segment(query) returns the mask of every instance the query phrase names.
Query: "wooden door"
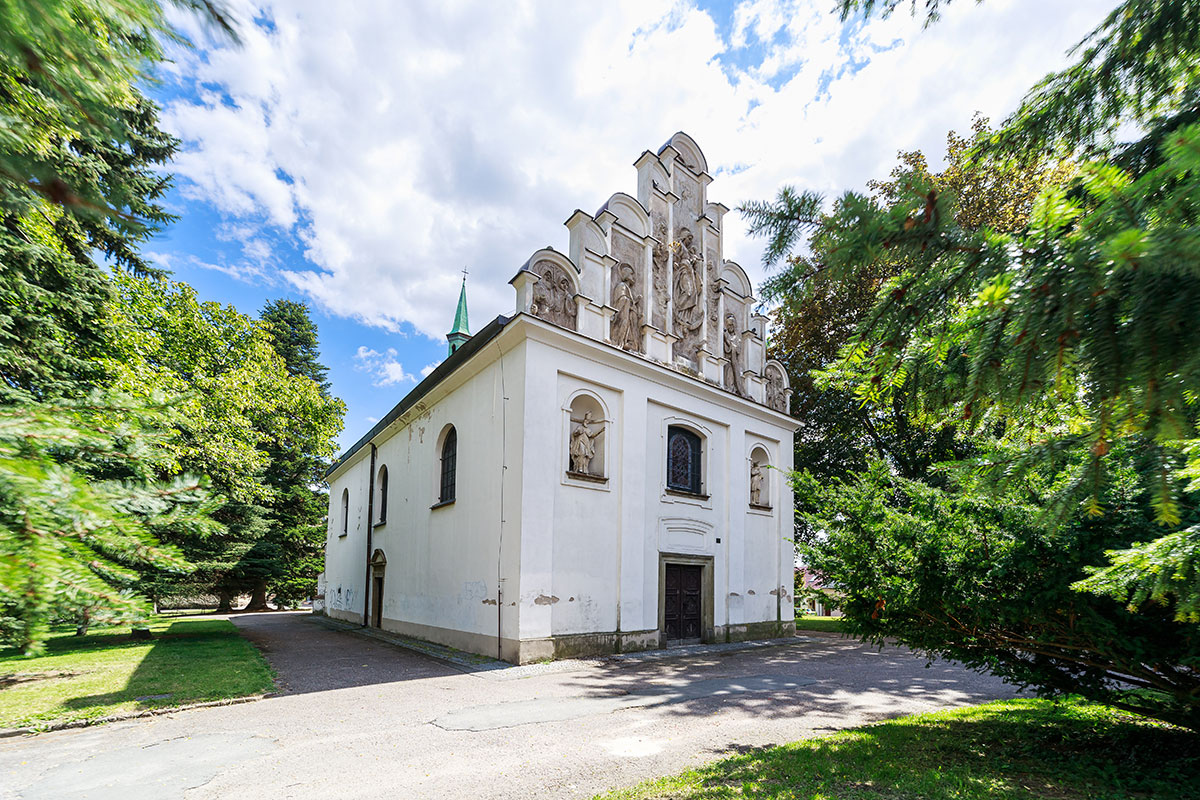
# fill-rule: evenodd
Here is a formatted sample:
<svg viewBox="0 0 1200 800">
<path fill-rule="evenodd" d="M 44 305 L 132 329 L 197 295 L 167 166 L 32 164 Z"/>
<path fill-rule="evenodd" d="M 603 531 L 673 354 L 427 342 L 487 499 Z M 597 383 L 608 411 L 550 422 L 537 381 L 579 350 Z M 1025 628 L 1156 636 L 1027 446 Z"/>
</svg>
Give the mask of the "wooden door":
<svg viewBox="0 0 1200 800">
<path fill-rule="evenodd" d="M 383 595 L 384 578 L 380 575 L 376 575 L 373 580 L 372 603 L 372 625 L 378 628 L 382 628 L 382 617 Z"/>
<path fill-rule="evenodd" d="M 664 601 L 665 605 L 664 624 L 665 639 L 670 642 L 700 642 L 702 635 L 702 585 L 703 567 L 699 565 L 685 565 L 667 563 L 665 567 Z"/>
</svg>

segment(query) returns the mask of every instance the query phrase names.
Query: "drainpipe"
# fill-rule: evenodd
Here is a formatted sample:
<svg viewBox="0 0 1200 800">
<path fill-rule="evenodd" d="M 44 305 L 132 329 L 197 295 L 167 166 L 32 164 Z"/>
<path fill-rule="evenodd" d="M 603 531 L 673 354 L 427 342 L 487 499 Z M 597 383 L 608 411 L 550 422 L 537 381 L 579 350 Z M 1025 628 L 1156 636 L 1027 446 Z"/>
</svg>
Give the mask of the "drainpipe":
<svg viewBox="0 0 1200 800">
<path fill-rule="evenodd" d="M 366 529 L 366 542 L 364 607 L 362 627 L 366 628 L 369 624 L 369 609 L 371 586 L 371 576 L 372 536 L 374 520 L 373 513 L 375 470 L 377 449 L 372 441 L 371 446 L 368 482 L 368 517 Z"/>
</svg>

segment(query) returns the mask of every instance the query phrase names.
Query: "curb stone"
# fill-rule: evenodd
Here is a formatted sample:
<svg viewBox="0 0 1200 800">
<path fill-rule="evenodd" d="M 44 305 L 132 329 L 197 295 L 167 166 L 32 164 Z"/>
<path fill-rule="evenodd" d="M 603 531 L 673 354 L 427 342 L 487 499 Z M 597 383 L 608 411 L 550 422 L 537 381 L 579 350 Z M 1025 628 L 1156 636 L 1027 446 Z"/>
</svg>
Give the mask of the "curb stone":
<svg viewBox="0 0 1200 800">
<path fill-rule="evenodd" d="M 0 739 L 32 735 L 69 729 L 80 728 L 133 719 L 157 716 L 196 709 L 244 704 L 280 696 L 281 692 L 270 692 L 256 695 L 168 707 L 148 709 L 120 713 L 91 719 L 77 720 L 20 728 L 0 728 Z"/>
</svg>

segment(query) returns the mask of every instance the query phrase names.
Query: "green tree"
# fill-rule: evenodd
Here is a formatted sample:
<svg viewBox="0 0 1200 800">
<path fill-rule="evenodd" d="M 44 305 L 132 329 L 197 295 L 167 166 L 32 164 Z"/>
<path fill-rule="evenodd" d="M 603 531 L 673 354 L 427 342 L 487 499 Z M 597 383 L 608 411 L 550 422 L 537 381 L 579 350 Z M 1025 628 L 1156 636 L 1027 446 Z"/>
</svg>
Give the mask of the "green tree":
<svg viewBox="0 0 1200 800">
<path fill-rule="evenodd" d="M 317 577 L 323 569 L 328 496 L 324 488 L 324 472 L 334 454 L 335 437 L 342 427 L 344 404 L 328 395 L 327 368 L 320 361 L 317 327 L 303 303 L 283 299 L 269 302 L 260 313 L 273 345 L 289 373 L 295 380 L 307 380 L 321 389 L 321 401 L 308 408 L 306 417 L 312 424 L 293 427 L 267 447 L 268 459 L 264 480 L 275 489 L 275 499 L 271 506 L 271 528 L 263 547 L 276 560 L 277 569 L 269 581 L 270 588 L 281 603 L 291 604 L 315 594 Z M 261 581 L 255 585 L 250 607 L 266 607 L 267 581 Z"/>
<path fill-rule="evenodd" d="M 312 462 L 330 456 L 333 438 L 340 430 L 343 405 L 305 375 L 292 375 L 275 349 L 270 326 L 246 316 L 230 306 L 200 301 L 190 285 L 116 274 L 114 309 L 122 314 L 109 366 L 118 375 L 117 388 L 136 397 L 159 393 L 178 398 L 179 415 L 172 432 L 163 442 L 170 470 L 208 474 L 216 491 L 229 500 L 214 516 L 227 528 L 223 536 L 171 539 L 198 568 L 186 579 L 164 574 L 152 579 L 153 592 L 160 597 L 216 593 L 226 609 L 236 594 L 257 589 L 285 575 L 287 532 L 295 528 L 296 498 L 321 479 Z"/>
<path fill-rule="evenodd" d="M 170 416 L 164 407 L 93 399 L 82 401 L 0 407 L 0 610 L 0 637 L 30 653 L 39 652 L 54 618 L 74 618 L 84 631 L 91 621 L 138 623 L 150 613 L 145 598 L 133 591 L 141 572 L 150 569 L 183 574 L 191 568 L 177 548 L 158 544 L 157 537 L 186 533 L 201 540 L 215 533 L 218 527 L 209 516 L 214 506 L 202 481 L 184 476 L 165 482 L 156 480 L 159 453 L 154 443 Z M 124 479 L 97 479 L 96 473 L 124 475 Z"/>
<path fill-rule="evenodd" d="M 1028 217 L 1011 227 L 970 225 L 959 214 L 983 194 L 979 186 L 951 189 L 910 168 L 882 199 L 848 192 L 824 215 L 820 196 L 786 190 L 775 203 L 747 207 L 775 258 L 789 252 L 801 234 L 811 231 L 810 246 L 825 280 L 851 282 L 897 264 L 828 376 L 872 408 L 901 400 L 908 415 L 926 425 L 953 424 L 979 444 L 983 454 L 961 469 L 939 472 L 944 482 L 902 487 L 890 476 L 901 512 L 863 520 L 862 491 L 880 502 L 882 478 L 820 501 L 840 506 L 808 521 L 831 535 L 809 553 L 838 589 L 856 597 L 847 607 L 860 634 L 889 635 L 926 652 L 966 658 L 963 636 L 975 636 L 976 657 L 991 652 L 1001 674 L 1052 691 L 1078 691 L 1196 727 L 1200 707 L 1194 634 L 1200 615 L 1200 538 L 1196 524 L 1196 406 L 1200 345 L 1193 321 L 1200 306 L 1200 241 L 1195 224 L 1200 198 L 1200 127 L 1196 126 L 1199 2 L 1128 0 L 1076 49 L 1077 63 L 1040 83 L 998 131 L 970 147 L 972 169 L 1001 171 L 1013 163 L 1040 166 L 1069 155 L 1076 167 L 1038 190 Z M 1120 669 L 1095 673 L 1061 668 L 1025 635 L 1029 625 L 1075 631 L 1076 659 L 1113 659 L 1106 637 L 1123 636 Z M 935 571 L 962 569 L 968 552 L 990 576 L 968 592 Z M 1010 561 L 988 543 L 1009 538 L 1023 559 L 1038 547 L 1055 548 L 1063 569 L 1045 568 L 1050 559 Z M 1121 673 L 1174 672 L 1171 682 L 1140 684 L 1137 702 L 1120 694 Z M 1021 598 L 1026 617 L 977 603 L 987 590 Z M 1126 123 L 1146 134 L 1127 146 L 1106 145 L 1111 134 Z M 887 599 L 884 582 L 913 581 L 910 600 Z M 916 531 L 953 523 L 967 533 L 953 541 Z M 966 633 L 946 629 L 938 613 L 973 622 Z M 845 3 L 869 14 L 897 3 Z M 1030 509 L 1028 520 L 1003 513 L 1009 507 Z M 909 567 L 921 557 L 938 566 L 913 572 Z M 842 536 L 843 522 L 862 525 L 855 536 Z M 925 491 L 941 493 L 928 502 L 912 499 Z M 978 608 L 995 612 L 991 624 Z"/>
</svg>

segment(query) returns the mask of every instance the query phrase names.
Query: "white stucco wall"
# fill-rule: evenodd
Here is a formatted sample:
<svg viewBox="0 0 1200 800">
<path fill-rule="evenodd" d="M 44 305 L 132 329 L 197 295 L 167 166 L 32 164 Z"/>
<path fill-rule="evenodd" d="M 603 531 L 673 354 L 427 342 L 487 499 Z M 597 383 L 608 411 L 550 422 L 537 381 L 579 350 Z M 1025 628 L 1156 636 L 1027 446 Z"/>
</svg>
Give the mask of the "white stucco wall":
<svg viewBox="0 0 1200 800">
<path fill-rule="evenodd" d="M 520 471 L 504 469 L 506 462 L 521 463 L 521 377 L 524 357 L 521 346 L 500 355 L 503 344 L 496 339 L 489 354 L 478 354 L 391 426 L 376 436 L 376 475 L 383 464 L 389 469 L 388 519 L 371 527 L 371 551 L 380 550 L 385 554 L 383 615 L 385 628 L 495 655 L 497 637 L 516 639 L 518 618 L 497 605 L 499 575 L 511 576 L 512 592 L 518 589 L 520 538 L 514 533 L 502 542 L 503 528 L 520 521 Z M 371 449 L 367 444 L 330 477 L 331 502 L 326 561 L 326 603 L 330 616 L 361 622 L 363 613 L 367 558 L 367 512 Z M 452 424 L 458 435 L 456 502 L 438 507 L 442 433 Z M 349 534 L 340 537 L 340 500 L 343 488 L 352 494 Z M 515 391 L 504 391 L 509 376 L 517 376 Z"/>
<path fill-rule="evenodd" d="M 583 340 L 540 321 L 522 317 L 531 338 L 526 347 L 525 438 L 522 549 L 521 637 L 525 638 L 658 629 L 661 594 L 658 556 L 663 553 L 713 557 L 713 610 L 715 627 L 792 619 L 792 497 L 781 472 L 792 469 L 792 422 L 782 415 L 600 343 Z M 583 392 L 593 395 L 606 408 L 606 484 L 575 481 L 567 474 L 569 430 L 566 419 L 572 398 Z M 705 500 L 666 492 L 666 430 L 677 423 L 703 435 Z M 766 472 L 770 512 L 749 507 L 749 455 L 756 446 L 766 451 L 775 470 Z"/>
</svg>

